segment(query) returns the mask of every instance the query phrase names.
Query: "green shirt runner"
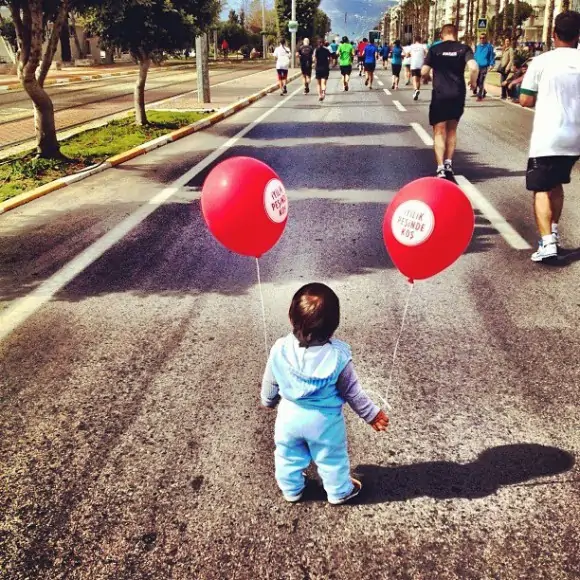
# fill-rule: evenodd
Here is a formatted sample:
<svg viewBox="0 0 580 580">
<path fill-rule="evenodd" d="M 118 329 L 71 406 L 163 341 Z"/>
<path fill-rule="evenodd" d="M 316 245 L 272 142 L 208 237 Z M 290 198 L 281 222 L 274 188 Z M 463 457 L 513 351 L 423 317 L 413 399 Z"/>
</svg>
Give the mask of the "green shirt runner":
<svg viewBox="0 0 580 580">
<path fill-rule="evenodd" d="M 353 53 L 354 49 L 351 43 L 341 43 L 338 49 L 339 62 L 339 66 L 347 66 L 352 65 L 353 59 Z"/>
</svg>

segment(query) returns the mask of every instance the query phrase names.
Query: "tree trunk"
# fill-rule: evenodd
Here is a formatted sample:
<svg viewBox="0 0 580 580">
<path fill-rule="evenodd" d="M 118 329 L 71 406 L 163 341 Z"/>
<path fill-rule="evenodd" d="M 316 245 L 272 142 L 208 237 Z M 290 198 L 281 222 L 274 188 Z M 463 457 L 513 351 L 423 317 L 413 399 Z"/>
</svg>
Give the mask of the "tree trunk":
<svg viewBox="0 0 580 580">
<path fill-rule="evenodd" d="M 500 29 L 500 12 L 501 0 L 495 0 L 495 22 L 493 34 L 493 39 L 494 45 L 497 45 L 500 35 L 499 33 Z"/>
<path fill-rule="evenodd" d="M 505 0 L 504 3 L 503 14 L 502 35 L 507 38 L 508 20 L 508 12 L 509 4 L 508 0 Z"/>
<path fill-rule="evenodd" d="M 62 5 L 52 28 L 40 69 L 40 75 L 36 74 L 41 60 L 44 32 L 44 17 L 42 0 L 30 0 L 21 7 L 17 7 L 11 2 L 10 8 L 17 35 L 18 49 L 17 73 L 23 87 L 33 103 L 38 157 L 54 159 L 62 157 L 56 134 L 53 103 L 44 89 L 43 85 L 58 43 L 60 30 L 66 11 L 62 15 Z M 66 6 L 66 0 L 62 3 Z"/>
<path fill-rule="evenodd" d="M 480 10 L 478 16 L 482 18 L 487 18 L 488 8 L 488 4 L 487 0 L 482 0 L 480 4 Z"/>
<path fill-rule="evenodd" d="M 466 0 L 466 6 L 465 25 L 463 42 L 469 45 L 470 41 L 471 32 L 470 32 L 472 21 L 471 15 L 473 6 L 473 0 Z"/>
<path fill-rule="evenodd" d="M 514 0 L 514 6 L 512 24 L 512 40 L 513 42 L 517 41 L 519 35 L 518 34 L 518 26 L 519 4 L 519 0 Z"/>
<path fill-rule="evenodd" d="M 73 39 L 80 58 L 84 58 L 85 52 L 80 43 L 76 29 L 76 22 L 75 17 L 73 12 L 69 13 L 70 23 L 70 28 Z"/>
<path fill-rule="evenodd" d="M 547 27 L 547 33 L 546 44 L 547 50 L 550 50 L 552 46 L 553 26 L 555 6 L 555 0 L 549 0 L 547 8 L 548 15 L 547 13 L 548 20 Z"/>
<path fill-rule="evenodd" d="M 461 0 L 457 0 L 455 8 L 455 24 L 458 29 L 460 24 L 461 10 Z"/>
<path fill-rule="evenodd" d="M 135 119 L 136 126 L 143 126 L 148 124 L 147 116 L 145 106 L 145 88 L 147 77 L 151 62 L 149 55 L 142 48 L 136 56 L 139 64 L 139 75 L 135 86 L 134 95 Z"/>
<path fill-rule="evenodd" d="M 68 20 L 66 17 L 60 31 L 59 37 L 61 48 L 61 53 L 62 61 L 69 63 L 72 61 L 72 57 L 70 45 L 70 30 L 68 24 Z"/>
</svg>

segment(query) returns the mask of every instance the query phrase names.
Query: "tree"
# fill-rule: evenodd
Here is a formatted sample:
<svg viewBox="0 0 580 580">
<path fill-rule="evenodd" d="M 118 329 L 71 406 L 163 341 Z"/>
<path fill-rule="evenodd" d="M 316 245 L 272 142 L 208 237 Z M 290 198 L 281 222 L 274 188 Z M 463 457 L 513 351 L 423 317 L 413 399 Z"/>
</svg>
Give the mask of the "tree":
<svg viewBox="0 0 580 580">
<path fill-rule="evenodd" d="M 512 28 L 511 32 L 511 36 L 512 42 L 516 42 L 519 36 L 518 27 L 522 25 L 518 23 L 519 9 L 519 0 L 514 0 L 513 5 Z"/>
<path fill-rule="evenodd" d="M 246 16 L 246 28 L 254 33 L 269 32 L 274 33 L 276 30 L 276 11 L 273 7 L 265 10 L 265 29 L 262 25 L 262 0 L 252 0 L 249 4 Z"/>
<path fill-rule="evenodd" d="M 239 50 L 244 45 L 248 44 L 249 40 L 248 32 L 239 24 L 236 24 L 228 20 L 228 22 L 224 22 L 220 24 L 218 35 L 218 42 L 221 43 L 224 39 L 228 41 L 229 49 L 235 52 Z"/>
<path fill-rule="evenodd" d="M 240 24 L 240 20 L 238 15 L 236 11 L 232 8 L 229 12 L 228 17 L 228 22 L 232 24 Z"/>
<path fill-rule="evenodd" d="M 321 0 L 296 0 L 296 14 L 299 25 L 297 36 L 300 38 L 313 37 L 315 15 Z M 280 36 L 287 36 L 288 24 L 291 18 L 291 0 L 276 0 L 276 10 L 278 22 L 278 31 Z"/>
<path fill-rule="evenodd" d="M 555 0 L 549 0 L 548 4 L 546 8 L 547 12 L 547 16 L 548 22 L 547 21 L 546 42 L 546 47 L 549 51 L 552 47 L 553 38 L 552 40 L 553 32 L 554 13 L 555 11 Z"/>
<path fill-rule="evenodd" d="M 504 0 L 503 16 L 502 21 L 503 23 L 501 28 L 502 34 L 505 34 L 507 30 L 509 25 L 508 21 L 508 17 L 509 9 L 508 11 L 509 4 L 509 0 Z M 498 23 L 499 25 L 499 21 L 498 19 Z"/>
<path fill-rule="evenodd" d="M 44 89 L 44 84 L 58 46 L 62 29 L 67 17 L 68 11 L 100 0 L 0 0 L 0 6 L 7 6 L 10 11 L 16 34 L 17 48 L 17 73 L 23 88 L 33 103 L 38 156 L 45 158 L 62 158 L 57 140 L 53 102 Z"/>
<path fill-rule="evenodd" d="M 514 28 L 514 7 L 511 3 L 507 7 L 507 14 L 505 10 L 495 15 L 492 19 L 490 24 L 491 28 L 494 32 L 494 37 L 498 38 L 504 36 L 509 38 L 513 37 L 512 29 L 516 30 L 522 26 L 524 22 L 530 18 L 534 13 L 534 8 L 529 4 L 527 2 L 519 1 L 518 6 L 518 12 L 516 16 L 516 23 Z M 504 29 L 500 24 L 504 22 L 507 23 Z"/>
<path fill-rule="evenodd" d="M 495 8 L 494 13 L 495 11 L 496 23 L 497 21 L 498 16 L 500 13 L 500 4 L 501 0 L 495 0 Z M 493 41 L 496 46 L 498 42 L 499 41 L 499 37 L 496 29 L 493 29 Z M 489 26 L 491 29 L 491 22 Z"/>
<path fill-rule="evenodd" d="M 16 32 L 14 24 L 11 20 L 2 18 L 0 13 L 0 34 L 12 48 L 16 52 L 18 49 L 17 41 Z"/>
<path fill-rule="evenodd" d="M 327 33 L 331 31 L 331 20 L 326 13 L 322 10 L 318 8 L 315 14 L 313 26 L 313 37 L 324 38 Z"/>
<path fill-rule="evenodd" d="M 145 106 L 145 86 L 151 62 L 159 62 L 165 55 L 179 52 L 191 48 L 193 38 L 202 29 L 211 23 L 217 14 L 218 6 L 213 0 L 101 0 L 101 5 L 87 12 L 86 19 L 88 29 L 91 33 L 100 37 L 102 46 L 108 49 L 119 49 L 130 52 L 139 65 L 139 76 L 135 86 L 134 96 L 135 106 L 135 121 L 138 126 L 148 124 Z"/>
</svg>

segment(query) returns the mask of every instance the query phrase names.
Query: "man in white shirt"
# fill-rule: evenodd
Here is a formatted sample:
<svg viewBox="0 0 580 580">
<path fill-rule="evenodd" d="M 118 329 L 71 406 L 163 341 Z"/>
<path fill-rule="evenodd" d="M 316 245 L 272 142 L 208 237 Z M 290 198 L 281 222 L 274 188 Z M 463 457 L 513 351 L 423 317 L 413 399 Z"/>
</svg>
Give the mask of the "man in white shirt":
<svg viewBox="0 0 580 580">
<path fill-rule="evenodd" d="M 521 85 L 520 104 L 525 107 L 536 107 L 526 177 L 526 188 L 534 193 L 534 213 L 541 238 L 538 250 L 530 258 L 536 262 L 557 258 L 559 242 L 558 224 L 562 211 L 564 199 L 563 184 L 570 184 L 572 168 L 580 157 L 580 54 L 576 48 L 580 35 L 580 13 L 567 10 L 556 17 L 554 29 L 555 50 L 547 52 L 533 59 Z"/>
<path fill-rule="evenodd" d="M 281 37 L 279 46 L 274 51 L 273 55 L 276 59 L 276 67 L 278 78 L 278 83 L 281 91 L 281 95 L 287 95 L 287 84 L 288 70 L 290 66 L 290 59 L 291 51 L 286 46 L 286 40 Z"/>
<path fill-rule="evenodd" d="M 413 100 L 418 100 L 421 84 L 421 70 L 424 63 L 426 52 L 426 47 L 421 41 L 421 37 L 416 36 L 413 44 L 407 47 L 407 52 L 405 56 L 410 59 L 410 70 L 413 81 L 413 85 L 415 90 Z"/>
</svg>

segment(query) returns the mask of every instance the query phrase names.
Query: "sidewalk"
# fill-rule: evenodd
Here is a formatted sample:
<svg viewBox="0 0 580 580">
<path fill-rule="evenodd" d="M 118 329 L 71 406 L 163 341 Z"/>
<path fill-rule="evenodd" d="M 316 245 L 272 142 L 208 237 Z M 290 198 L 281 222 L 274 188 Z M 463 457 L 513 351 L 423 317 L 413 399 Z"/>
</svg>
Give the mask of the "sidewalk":
<svg viewBox="0 0 580 580">
<path fill-rule="evenodd" d="M 221 110 L 240 100 L 255 94 L 276 82 L 276 72 L 274 68 L 249 74 L 224 81 L 217 80 L 217 84 L 211 87 L 211 103 L 198 103 L 197 98 L 197 89 L 186 93 L 147 105 L 147 110 L 170 110 L 185 111 L 208 110 Z M 134 109 L 127 110 L 106 116 L 90 122 L 84 123 L 73 128 L 63 130 L 58 132 L 58 138 L 61 140 L 89 129 L 102 126 L 115 119 L 124 118 L 132 114 Z M 5 148 L 0 151 L 0 159 L 23 153 L 35 148 L 35 140 L 31 138 L 25 142 L 15 146 Z M 70 112 L 63 112 L 70 116 Z M 2 135 L 0 130 L 0 139 Z M 33 133 L 29 133 L 32 137 Z"/>
</svg>

